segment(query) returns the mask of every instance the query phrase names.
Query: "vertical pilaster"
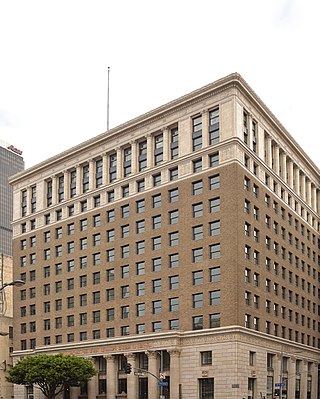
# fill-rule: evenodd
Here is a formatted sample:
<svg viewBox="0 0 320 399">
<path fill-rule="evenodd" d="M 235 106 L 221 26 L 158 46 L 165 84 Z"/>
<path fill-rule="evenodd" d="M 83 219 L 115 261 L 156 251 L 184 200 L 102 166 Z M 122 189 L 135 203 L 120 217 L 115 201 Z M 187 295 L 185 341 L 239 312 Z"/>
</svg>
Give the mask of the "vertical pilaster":
<svg viewBox="0 0 320 399">
<path fill-rule="evenodd" d="M 98 383 L 97 375 L 94 375 L 88 382 L 88 399 L 96 399 L 96 396 L 98 393 L 97 385 Z M 93 358 L 91 359 L 94 366 L 95 366 L 95 358 Z"/>
<path fill-rule="evenodd" d="M 279 175 L 279 158 L 280 154 L 279 147 L 275 142 L 273 149 L 274 149 L 274 170 L 277 175 Z"/>
<path fill-rule="evenodd" d="M 208 147 L 209 143 L 209 114 L 208 110 L 203 110 L 202 113 L 202 140 L 203 148 L 204 148 Z"/>
<path fill-rule="evenodd" d="M 151 134 L 147 134 L 147 168 L 149 168 L 153 166 L 154 162 L 154 157 L 153 138 Z"/>
<path fill-rule="evenodd" d="M 165 162 L 169 160 L 170 148 L 169 129 L 170 128 L 166 127 L 162 130 L 163 136 L 163 161 Z"/>
<path fill-rule="evenodd" d="M 134 174 L 136 173 L 138 169 L 137 160 L 137 142 L 133 140 L 132 142 L 131 140 L 131 168 L 132 174 Z"/>
<path fill-rule="evenodd" d="M 148 360 L 148 371 L 153 374 L 157 376 L 159 374 L 159 370 L 158 355 L 156 352 L 147 352 Z M 148 378 L 148 399 L 158 399 L 159 397 L 158 384 L 158 380 L 155 378 L 149 375 Z"/>
<path fill-rule="evenodd" d="M 170 352 L 169 350 L 170 356 L 170 399 L 179 399 L 179 394 L 180 374 L 179 372 L 180 368 L 180 351 L 178 350 L 171 350 Z"/>
<path fill-rule="evenodd" d="M 282 358 L 281 354 L 277 354 L 274 359 L 273 370 L 274 368 L 274 384 L 276 383 L 280 383 L 281 377 L 280 379 L 281 369 L 281 364 Z"/>
<path fill-rule="evenodd" d="M 107 374 L 107 399 L 114 399 L 116 395 L 116 385 L 117 381 L 116 364 L 116 358 L 112 355 L 107 355 L 106 358 L 107 368 L 106 366 Z"/>
<path fill-rule="evenodd" d="M 294 171 L 294 189 L 297 194 L 300 195 L 300 171 L 298 167 L 299 166 L 295 166 Z"/>
<path fill-rule="evenodd" d="M 285 183 L 286 181 L 287 183 L 287 157 L 285 153 L 285 152 L 282 151 L 280 154 L 281 173 L 281 176 Z"/>
<path fill-rule="evenodd" d="M 307 399 L 307 388 L 308 370 L 308 362 L 305 360 L 303 360 L 302 363 L 302 367 L 300 377 L 301 380 L 300 385 L 301 390 L 300 399 Z"/>
<path fill-rule="evenodd" d="M 316 187 L 313 183 L 312 185 L 312 189 L 311 200 L 311 205 L 314 211 L 317 211 L 317 192 Z"/>
<path fill-rule="evenodd" d="M 270 136 L 268 134 L 266 137 L 266 162 L 267 164 L 271 169 L 272 165 L 272 140 Z"/>
<path fill-rule="evenodd" d="M 295 378 L 292 376 L 295 376 L 296 370 L 296 358 L 294 357 L 292 357 L 288 359 L 288 385 L 287 398 L 295 398 Z M 289 378 L 292 377 L 294 378 Z"/>
<path fill-rule="evenodd" d="M 137 368 L 137 358 L 135 354 L 128 354 L 126 355 L 127 359 L 127 362 L 131 364 L 132 368 L 132 372 L 127 376 L 127 399 L 139 399 L 138 396 L 138 379 L 136 375 L 134 375 L 134 369 Z"/>
<path fill-rule="evenodd" d="M 102 161 L 103 165 L 102 166 L 103 170 L 102 185 L 105 186 L 107 184 L 108 180 L 108 158 L 107 154 L 104 154 L 102 157 Z"/>
<path fill-rule="evenodd" d="M 56 205 L 57 203 L 57 178 L 58 177 L 54 176 L 52 178 L 52 205 Z M 31 196 L 31 191 L 30 194 Z"/>
<path fill-rule="evenodd" d="M 306 200 L 308 205 L 310 206 L 312 205 L 312 201 L 311 194 L 312 196 L 311 185 L 311 181 L 308 179 L 307 178 L 306 185 Z"/>
<path fill-rule="evenodd" d="M 300 189 L 301 187 L 300 194 L 302 199 L 305 200 L 306 198 L 306 176 L 302 173 L 301 172 L 300 179 Z"/>
<path fill-rule="evenodd" d="M 293 167 L 293 161 L 290 159 L 289 159 L 287 164 L 288 172 L 288 181 L 289 187 L 293 189 L 294 188 L 294 184 Z"/>
<path fill-rule="evenodd" d="M 117 179 L 121 179 L 123 176 L 123 165 L 122 148 L 118 147 L 117 147 L 116 151 L 117 155 Z"/>
<path fill-rule="evenodd" d="M 89 190 L 93 190 L 95 186 L 95 164 L 94 160 L 90 160 L 89 163 Z"/>
<path fill-rule="evenodd" d="M 318 390 L 318 365 L 317 363 L 313 363 L 312 366 L 311 377 L 312 375 L 311 390 L 311 398 L 317 398 Z"/>
<path fill-rule="evenodd" d="M 70 399 L 78 399 L 78 398 L 80 394 L 80 387 L 71 387 L 70 390 Z"/>
<path fill-rule="evenodd" d="M 82 186 L 81 184 L 82 172 L 81 168 L 82 169 L 80 165 L 77 165 L 76 168 L 76 194 L 78 195 L 82 193 Z"/>
<path fill-rule="evenodd" d="M 63 172 L 64 176 L 64 194 L 65 200 L 68 200 L 70 197 L 70 190 L 69 175 L 69 171 L 65 171 Z"/>
</svg>

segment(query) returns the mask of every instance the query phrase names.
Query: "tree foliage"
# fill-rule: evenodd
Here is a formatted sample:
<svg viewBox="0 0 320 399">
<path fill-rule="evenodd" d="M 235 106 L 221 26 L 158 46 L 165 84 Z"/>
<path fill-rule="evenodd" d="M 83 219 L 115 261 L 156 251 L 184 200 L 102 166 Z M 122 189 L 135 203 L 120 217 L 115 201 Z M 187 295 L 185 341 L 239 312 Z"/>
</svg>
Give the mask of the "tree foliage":
<svg viewBox="0 0 320 399">
<path fill-rule="evenodd" d="M 56 355 L 40 354 L 35 356 L 30 355 L 25 357 L 8 370 L 8 375 L 7 380 L 12 383 L 22 385 L 37 386 L 48 399 L 54 399 L 66 388 L 80 386 L 84 384 L 96 374 L 96 370 L 92 362 L 88 359 L 72 355 L 54 354 Z"/>
</svg>

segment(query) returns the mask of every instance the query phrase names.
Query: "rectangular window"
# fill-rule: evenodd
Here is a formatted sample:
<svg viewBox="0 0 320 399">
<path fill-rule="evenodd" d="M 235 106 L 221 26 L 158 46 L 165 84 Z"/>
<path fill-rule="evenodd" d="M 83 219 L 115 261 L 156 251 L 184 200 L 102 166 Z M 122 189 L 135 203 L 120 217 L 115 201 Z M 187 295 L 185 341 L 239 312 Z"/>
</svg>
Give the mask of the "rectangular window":
<svg viewBox="0 0 320 399">
<path fill-rule="evenodd" d="M 210 259 L 216 259 L 220 258 L 220 243 L 216 243 L 218 244 L 214 244 L 209 246 L 210 254 Z"/>
<path fill-rule="evenodd" d="M 178 132 L 178 128 L 172 128 L 170 132 L 170 151 L 171 159 L 174 159 L 178 158 L 179 152 L 179 141 Z"/>
<path fill-rule="evenodd" d="M 116 180 L 117 174 L 117 154 L 115 153 L 113 153 L 109 155 L 109 181 L 112 182 L 115 180 Z"/>
<path fill-rule="evenodd" d="M 192 119 L 192 146 L 193 152 L 202 148 L 202 117 L 200 116 L 198 116 Z"/>
<path fill-rule="evenodd" d="M 139 171 L 143 171 L 147 166 L 147 140 L 138 143 L 138 159 Z"/>
<path fill-rule="evenodd" d="M 131 174 L 131 162 L 132 158 L 131 147 L 130 147 L 123 149 L 123 172 L 125 178 Z"/>
<path fill-rule="evenodd" d="M 211 145 L 219 143 L 219 108 L 217 108 L 210 111 L 209 112 L 209 144 Z"/>
<path fill-rule="evenodd" d="M 220 176 L 221 175 L 217 174 L 216 175 L 209 177 L 209 189 L 212 190 L 216 189 L 220 187 Z"/>
<path fill-rule="evenodd" d="M 154 164 L 157 165 L 163 161 L 163 135 L 162 133 L 157 135 L 154 138 Z"/>
</svg>

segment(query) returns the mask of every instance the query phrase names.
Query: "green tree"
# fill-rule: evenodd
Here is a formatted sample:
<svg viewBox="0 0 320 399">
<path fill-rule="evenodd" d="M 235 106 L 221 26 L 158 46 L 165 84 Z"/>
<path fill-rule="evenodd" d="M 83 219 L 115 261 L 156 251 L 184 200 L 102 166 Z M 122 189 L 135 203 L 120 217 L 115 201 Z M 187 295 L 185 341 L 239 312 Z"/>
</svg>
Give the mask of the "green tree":
<svg viewBox="0 0 320 399">
<path fill-rule="evenodd" d="M 88 359 L 72 355 L 55 354 L 55 355 L 40 354 L 35 356 L 30 355 L 25 357 L 8 370 L 7 380 L 12 383 L 22 385 L 32 385 L 39 388 L 46 398 L 50 399 L 54 399 L 64 390 L 70 387 L 76 387 L 84 384 L 96 374 L 96 370 L 92 362 Z"/>
</svg>

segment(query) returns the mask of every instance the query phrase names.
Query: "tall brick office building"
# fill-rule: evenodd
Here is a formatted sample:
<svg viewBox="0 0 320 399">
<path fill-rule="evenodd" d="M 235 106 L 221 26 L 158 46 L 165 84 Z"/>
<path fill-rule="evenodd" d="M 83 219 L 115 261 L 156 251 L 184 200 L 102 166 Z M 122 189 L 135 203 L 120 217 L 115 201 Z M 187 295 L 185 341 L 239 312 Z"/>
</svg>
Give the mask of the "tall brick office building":
<svg viewBox="0 0 320 399">
<path fill-rule="evenodd" d="M 231 74 L 64 152 L 15 176 L 11 181 L 14 192 L 14 278 L 26 280 L 26 285 L 15 289 L 15 337 L 14 360 L 26 354 L 65 352 L 91 357 L 100 373 L 84 387 L 65 393 L 64 398 L 101 398 L 156 399 L 160 397 L 174 399 L 272 398 L 280 394 L 284 398 L 317 399 L 319 349 L 318 316 L 319 170 L 239 74 Z M 26 398 L 25 388 L 16 387 L 16 399 Z M 124 374 L 126 361 L 131 364 L 135 373 Z M 28 396 L 40 397 L 38 391 L 28 387 Z M 165 379 L 165 386 L 159 387 L 160 372 Z"/>
</svg>

